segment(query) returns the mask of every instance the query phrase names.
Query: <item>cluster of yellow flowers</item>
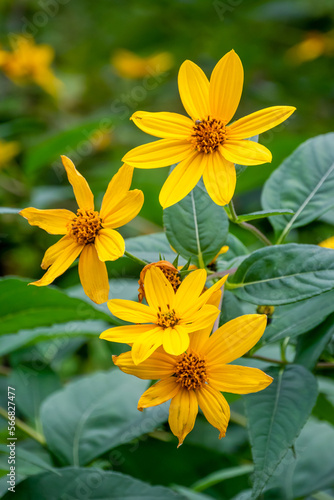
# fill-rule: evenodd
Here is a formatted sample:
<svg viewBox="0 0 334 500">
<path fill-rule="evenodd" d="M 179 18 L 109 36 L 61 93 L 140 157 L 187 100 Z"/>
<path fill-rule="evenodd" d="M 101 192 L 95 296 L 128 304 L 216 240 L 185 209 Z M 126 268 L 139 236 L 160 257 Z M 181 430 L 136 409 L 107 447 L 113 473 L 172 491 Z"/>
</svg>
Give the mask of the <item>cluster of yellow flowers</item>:
<svg viewBox="0 0 334 500">
<path fill-rule="evenodd" d="M 296 108 L 288 106 L 275 106 L 253 113 L 230 124 L 238 106 L 243 86 L 243 67 L 237 54 L 232 50 L 218 62 L 209 81 L 201 69 L 190 61 L 184 61 L 179 72 L 179 87 L 181 99 L 190 118 L 173 113 L 137 112 L 131 117 L 137 127 L 161 139 L 133 149 L 123 157 L 124 164 L 110 182 L 103 200 L 100 212 L 94 210 L 94 197 L 86 181 L 67 157 L 61 157 L 79 207 L 76 214 L 66 210 L 40 210 L 30 207 L 20 212 L 32 225 L 37 225 L 50 233 L 64 236 L 47 250 L 42 262 L 42 269 L 48 269 L 42 278 L 33 284 L 39 286 L 48 285 L 68 268 L 79 255 L 79 277 L 86 293 L 96 304 L 108 301 L 109 284 L 105 261 L 114 261 L 125 254 L 125 241 L 116 229 L 132 220 L 139 212 L 145 200 L 140 190 L 130 190 L 134 167 L 148 169 L 178 164 L 169 176 L 160 193 L 160 202 L 163 208 L 169 207 L 184 198 L 195 186 L 202 176 L 209 195 L 217 205 L 226 205 L 233 198 L 236 182 L 235 162 L 242 165 L 255 165 L 271 161 L 271 152 L 262 145 L 248 139 L 277 125 L 289 117 Z M 229 322 L 211 333 L 219 313 L 221 291 L 227 276 L 205 290 L 207 274 L 203 268 L 191 272 L 182 281 L 176 269 L 160 262 L 143 270 L 141 278 L 140 301 L 110 300 L 108 305 L 112 313 L 119 318 L 133 324 L 108 329 L 100 337 L 110 341 L 131 344 L 131 351 L 114 357 L 114 363 L 123 371 L 144 379 L 159 380 L 140 397 L 138 410 L 171 400 L 168 423 L 181 444 L 194 425 L 199 406 L 210 423 L 220 431 L 220 437 L 224 436 L 229 419 L 229 407 L 221 391 L 243 394 L 263 390 L 273 379 L 258 369 L 228 364 L 251 349 L 264 333 L 267 317 L 262 314 L 244 315 Z M 147 305 L 141 302 L 145 296 Z"/>
</svg>

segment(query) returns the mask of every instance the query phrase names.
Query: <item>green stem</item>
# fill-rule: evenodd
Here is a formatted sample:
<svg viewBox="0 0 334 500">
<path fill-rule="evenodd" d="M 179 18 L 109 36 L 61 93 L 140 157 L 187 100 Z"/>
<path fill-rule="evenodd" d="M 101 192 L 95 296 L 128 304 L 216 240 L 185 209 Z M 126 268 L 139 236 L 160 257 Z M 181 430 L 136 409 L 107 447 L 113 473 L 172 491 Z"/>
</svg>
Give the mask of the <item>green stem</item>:
<svg viewBox="0 0 334 500">
<path fill-rule="evenodd" d="M 230 214 L 228 214 L 229 217 L 231 221 L 235 223 L 247 230 L 253 234 L 260 240 L 265 244 L 268 246 L 272 245 L 271 241 L 257 228 L 251 224 L 239 220 L 235 210 L 235 208 L 232 199 L 229 204 L 229 208 Z"/>
<path fill-rule="evenodd" d="M 21 430 L 26 434 L 42 445 L 45 445 L 46 443 L 44 436 L 36 431 L 24 422 L 18 418 L 15 418 L 15 426 Z M 0 407 L 0 416 L 1 416 L 6 420 L 8 420 L 8 414 L 6 410 L 4 408 Z"/>
<path fill-rule="evenodd" d="M 149 263 L 145 261 L 140 259 L 132 254 L 126 251 L 125 250 L 124 255 L 127 257 L 137 263 L 141 265 L 141 266 L 145 266 Z"/>
</svg>

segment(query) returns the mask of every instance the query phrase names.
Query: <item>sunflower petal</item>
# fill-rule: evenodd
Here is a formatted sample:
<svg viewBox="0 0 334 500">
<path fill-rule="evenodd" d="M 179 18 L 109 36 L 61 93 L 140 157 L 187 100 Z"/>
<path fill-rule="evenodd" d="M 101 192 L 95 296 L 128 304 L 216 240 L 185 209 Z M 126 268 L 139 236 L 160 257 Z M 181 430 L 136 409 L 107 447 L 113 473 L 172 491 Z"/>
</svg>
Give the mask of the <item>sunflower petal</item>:
<svg viewBox="0 0 334 500">
<path fill-rule="evenodd" d="M 163 139 L 139 146 L 131 150 L 123 157 L 122 161 L 123 161 L 134 167 L 146 169 L 165 167 L 181 161 L 186 158 L 191 150 L 191 147 L 189 142 L 185 140 L 166 139 Z"/>
<path fill-rule="evenodd" d="M 190 348 L 197 353 L 201 353 L 203 347 L 209 339 L 210 334 L 212 330 L 212 324 L 210 323 L 208 327 L 202 329 L 195 332 L 191 333 L 190 338 Z M 221 290 L 217 290 L 217 291 L 213 293 L 206 303 L 209 305 L 213 305 L 219 309 L 220 309 L 219 304 L 220 306 L 221 297 L 222 293 Z"/>
<path fill-rule="evenodd" d="M 233 49 L 231 50 L 217 63 L 212 73 L 210 81 L 210 113 L 214 118 L 222 120 L 225 124 L 229 122 L 234 115 L 239 104 L 242 92 L 244 76 L 243 67 L 240 59 Z"/>
<path fill-rule="evenodd" d="M 85 178 L 78 172 L 73 163 L 69 158 L 65 156 L 61 156 L 62 162 L 66 171 L 69 181 L 73 188 L 74 194 L 77 202 L 80 209 L 90 210 L 94 210 L 94 198 L 89 186 Z"/>
<path fill-rule="evenodd" d="M 203 153 L 199 153 L 196 151 L 189 151 L 189 156 L 178 164 L 169 175 L 160 192 L 159 201 L 164 209 L 182 200 L 195 187 L 202 175 L 206 165 L 207 161 L 206 157 L 209 156 Z"/>
<path fill-rule="evenodd" d="M 206 385 L 196 391 L 199 405 L 209 423 L 220 431 L 219 439 L 225 436 L 228 424 L 230 417 L 230 409 L 228 404 L 226 400 L 222 394 L 208 385 Z"/>
<path fill-rule="evenodd" d="M 242 165 L 256 165 L 272 161 L 272 156 L 270 151 L 264 146 L 256 142 L 249 140 L 227 140 L 219 149 L 220 152 L 225 159 L 231 162 L 236 163 Z"/>
<path fill-rule="evenodd" d="M 215 293 L 222 288 L 228 276 L 229 275 L 226 275 L 213 285 L 207 290 L 203 293 L 200 296 L 193 306 L 187 310 L 187 316 L 191 315 L 201 307 L 205 304 L 214 304 L 214 302 L 210 301 L 210 300 Z"/>
<path fill-rule="evenodd" d="M 123 237 L 116 231 L 110 228 L 101 229 L 95 239 L 94 243 L 100 260 L 104 262 L 105 261 L 114 261 L 123 256 L 125 249 L 125 243 Z"/>
<path fill-rule="evenodd" d="M 78 270 L 81 283 L 86 295 L 95 303 L 100 304 L 107 302 L 109 293 L 109 284 L 108 275 L 105 263 L 100 261 L 94 244 L 87 244 L 84 248 L 80 256 Z"/>
<path fill-rule="evenodd" d="M 201 309 L 194 313 L 188 316 L 184 316 L 180 322 L 180 325 L 184 326 L 188 331 L 195 332 L 204 328 L 211 327 L 212 330 L 214 322 L 218 316 L 220 312 L 218 308 L 213 305 L 209 305 L 205 304 Z"/>
<path fill-rule="evenodd" d="M 73 243 L 73 238 L 70 238 L 72 237 L 66 235 L 62 237 L 59 241 L 47 249 L 44 255 L 41 265 L 42 269 L 46 269 L 55 262 L 58 257 L 65 251 L 67 247 Z"/>
<path fill-rule="evenodd" d="M 129 300 L 117 299 L 113 299 L 108 302 L 108 307 L 113 315 L 125 321 L 128 321 L 134 323 L 155 323 L 157 318 L 152 309 L 148 306 Z"/>
<path fill-rule="evenodd" d="M 163 332 L 163 348 L 168 354 L 177 356 L 185 352 L 189 346 L 189 335 L 186 329 L 179 325 L 174 326 L 176 327 L 170 328 L 166 328 Z"/>
<path fill-rule="evenodd" d="M 138 337 L 133 344 L 132 349 L 132 356 L 134 364 L 137 365 L 146 360 L 156 349 L 162 345 L 163 337 L 163 331 L 161 327 L 157 327 L 152 329 L 145 332 Z"/>
<path fill-rule="evenodd" d="M 142 334 L 148 331 L 150 331 L 156 328 L 156 325 L 125 325 L 123 326 L 115 327 L 108 329 L 101 333 L 99 338 L 109 341 L 113 342 L 133 344 L 139 337 Z"/>
<path fill-rule="evenodd" d="M 194 63 L 188 60 L 187 60 L 181 65 L 178 76 L 178 84 L 180 96 L 184 107 L 188 114 L 194 121 L 198 119 L 202 120 L 208 117 L 210 113 L 209 104 L 209 82 L 203 71 Z"/>
<path fill-rule="evenodd" d="M 192 134 L 193 122 L 189 118 L 176 113 L 166 112 L 158 112 L 152 113 L 148 112 L 138 111 L 132 115 L 131 119 L 138 128 L 151 135 L 161 138 L 178 139 L 183 140 L 188 138 Z"/>
<path fill-rule="evenodd" d="M 54 209 L 40 210 L 32 207 L 21 210 L 19 214 L 28 220 L 29 224 L 33 226 L 37 226 L 45 230 L 50 234 L 54 234 L 63 235 L 67 234 L 67 225 L 75 218 L 75 214 L 69 210 L 61 209 Z"/>
<path fill-rule="evenodd" d="M 198 404 L 195 392 L 192 390 L 181 389 L 172 399 L 169 410 L 169 424 L 172 432 L 179 440 L 178 448 L 182 444 L 185 438 L 193 428 L 195 423 L 198 411 Z"/>
<path fill-rule="evenodd" d="M 138 403 L 138 410 L 142 411 L 145 407 L 146 408 L 159 405 L 171 399 L 176 395 L 179 390 L 179 385 L 175 381 L 175 377 L 171 377 L 164 380 L 159 381 L 148 389 L 144 393 L 141 397 Z"/>
<path fill-rule="evenodd" d="M 156 267 L 152 267 L 147 269 L 144 280 L 145 291 L 145 295 L 148 303 L 151 307 L 158 311 L 160 306 L 163 312 L 167 312 L 167 305 L 169 305 L 171 309 L 174 307 L 174 302 L 175 294 L 173 288 L 171 284 L 160 269 Z"/>
<path fill-rule="evenodd" d="M 222 366 L 216 366 L 208 371 L 209 385 L 219 391 L 237 394 L 247 394 L 257 392 L 266 388 L 271 383 L 273 379 L 262 371 L 256 368 L 233 365 L 226 365 Z"/>
<path fill-rule="evenodd" d="M 109 183 L 108 187 L 103 198 L 101 208 L 100 214 L 103 221 L 111 213 L 124 198 L 127 194 L 130 188 L 132 180 L 133 172 L 133 167 L 128 165 L 124 164 L 113 177 Z"/>
<path fill-rule="evenodd" d="M 173 375 L 175 367 L 175 360 L 166 354 L 155 351 L 149 358 L 137 365 L 134 364 L 131 351 L 129 351 L 118 356 L 113 356 L 113 363 L 117 366 L 124 372 L 135 376 L 142 379 L 154 380 L 163 379 Z"/>
<path fill-rule="evenodd" d="M 229 203 L 234 195 L 236 183 L 236 170 L 234 164 L 223 157 L 218 150 L 216 153 L 207 155 L 208 159 L 206 167 L 203 174 L 203 180 L 207 191 L 212 200 L 218 205 L 223 206 Z"/>
<path fill-rule="evenodd" d="M 189 307 L 193 307 L 196 302 L 203 291 L 205 286 L 207 275 L 206 271 L 203 269 L 198 269 L 188 274 L 182 282 L 176 293 L 175 298 L 175 308 L 182 317 L 186 312 Z"/>
<path fill-rule="evenodd" d="M 296 109 L 295 107 L 287 106 L 272 106 L 246 116 L 236 121 L 228 127 L 228 136 L 231 140 L 244 139 L 251 137 L 264 132 L 278 125 L 287 119 Z"/>
<path fill-rule="evenodd" d="M 103 220 L 103 227 L 107 227 L 118 228 L 126 224 L 137 216 L 141 209 L 143 205 L 144 201 L 144 196 L 142 190 L 134 189 L 136 190 L 129 191 L 119 203 L 114 207 L 113 211 L 108 214 Z"/>
</svg>

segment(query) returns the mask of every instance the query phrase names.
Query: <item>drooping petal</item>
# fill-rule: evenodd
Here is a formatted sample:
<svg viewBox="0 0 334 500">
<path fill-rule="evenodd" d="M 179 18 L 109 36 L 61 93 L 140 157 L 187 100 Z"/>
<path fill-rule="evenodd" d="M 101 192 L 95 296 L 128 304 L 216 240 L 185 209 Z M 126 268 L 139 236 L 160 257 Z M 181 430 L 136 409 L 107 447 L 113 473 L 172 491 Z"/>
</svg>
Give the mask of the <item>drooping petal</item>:
<svg viewBox="0 0 334 500">
<path fill-rule="evenodd" d="M 29 284 L 37 286 L 43 286 L 48 285 L 53 282 L 56 278 L 65 272 L 75 260 L 83 249 L 84 245 L 79 245 L 76 241 L 72 240 L 59 255 L 54 262 L 40 280 Z"/>
<path fill-rule="evenodd" d="M 100 304 L 107 302 L 109 293 L 109 284 L 108 275 L 105 263 L 100 261 L 94 244 L 87 244 L 83 249 L 79 259 L 79 264 L 78 268 L 80 280 L 86 295 L 95 303 Z"/>
<path fill-rule="evenodd" d="M 188 331 L 195 332 L 198 330 L 209 327 L 213 327 L 214 322 L 219 315 L 219 311 L 217 307 L 210 305 L 205 304 L 202 308 L 195 313 L 185 315 L 180 321 L 180 325 L 184 326 Z"/>
<path fill-rule="evenodd" d="M 179 440 L 178 448 L 182 444 L 188 433 L 193 429 L 198 411 L 198 404 L 195 392 L 192 390 L 180 389 L 176 395 L 172 399 L 169 410 L 169 419 L 168 421 L 172 432 Z"/>
<path fill-rule="evenodd" d="M 176 395 L 180 388 L 176 382 L 174 376 L 169 378 L 165 379 L 158 382 L 145 391 L 141 397 L 138 403 L 138 410 L 142 411 L 145 407 L 146 408 L 159 405 L 171 399 Z"/>
<path fill-rule="evenodd" d="M 123 161 L 134 167 L 146 169 L 163 167 L 178 163 L 187 157 L 191 149 L 190 143 L 186 140 L 166 139 L 162 139 L 157 141 L 139 146 L 131 150 L 123 157 L 122 161 Z"/>
<path fill-rule="evenodd" d="M 124 164 L 113 177 L 109 183 L 108 187 L 103 198 L 101 208 L 100 214 L 102 219 L 104 220 L 124 198 L 128 192 L 130 188 L 132 180 L 133 172 L 133 167 L 126 164 Z"/>
<path fill-rule="evenodd" d="M 118 299 L 113 299 L 108 302 L 108 307 L 113 315 L 125 321 L 128 321 L 134 323 L 155 323 L 157 318 L 152 309 L 148 306 L 130 300 Z"/>
<path fill-rule="evenodd" d="M 116 260 L 124 255 L 125 247 L 125 243 L 122 235 L 118 232 L 110 228 L 101 229 L 95 239 L 94 243 L 100 260 L 104 262 L 105 261 L 112 261 Z"/>
<path fill-rule="evenodd" d="M 256 142 L 249 140 L 228 140 L 219 148 L 220 152 L 225 159 L 231 162 L 243 165 L 249 165 L 247 166 L 262 164 L 262 163 L 271 162 L 272 158 L 271 152 L 264 146 Z"/>
<path fill-rule="evenodd" d="M 123 326 L 115 327 L 108 329 L 101 333 L 99 338 L 109 341 L 122 343 L 133 344 L 139 337 L 139 336 L 148 331 L 151 331 L 156 328 L 156 325 L 125 325 Z"/>
<path fill-rule="evenodd" d="M 196 151 L 189 151 L 189 156 L 177 165 L 169 175 L 162 188 L 159 195 L 159 201 L 164 209 L 180 201 L 195 187 L 202 175 L 207 162 L 206 155 L 203 153 L 199 153 Z"/>
<path fill-rule="evenodd" d="M 209 82 L 203 71 L 194 63 L 188 60 L 187 60 L 181 65 L 178 76 L 178 84 L 180 96 L 184 107 L 188 114 L 194 121 L 198 119 L 202 120 L 207 118 L 210 113 L 209 102 Z"/>
<path fill-rule="evenodd" d="M 173 375 L 175 367 L 175 361 L 172 357 L 160 352 L 156 350 L 149 358 L 137 365 L 134 364 L 131 351 L 129 351 L 118 356 L 113 356 L 113 363 L 117 366 L 124 372 L 135 376 L 142 379 L 154 380 L 163 379 Z"/>
<path fill-rule="evenodd" d="M 242 92 L 244 76 L 243 67 L 240 59 L 233 49 L 220 59 L 220 60 L 216 65 L 212 73 L 210 80 L 210 113 L 213 118 L 222 120 L 225 124 L 229 122 L 234 115 L 239 104 Z"/>
<path fill-rule="evenodd" d="M 134 364 L 137 365 L 146 360 L 156 349 L 162 345 L 163 339 L 163 330 L 160 326 L 145 332 L 138 337 L 133 344 L 132 349 L 132 356 Z"/>
<path fill-rule="evenodd" d="M 223 206 L 229 203 L 234 195 L 236 183 L 236 170 L 234 164 L 222 156 L 219 151 L 212 154 L 208 154 L 208 159 L 206 167 L 203 173 L 203 180 L 207 191 L 212 200 L 218 205 Z"/>
<path fill-rule="evenodd" d="M 74 194 L 77 202 L 80 209 L 90 210 L 94 210 L 94 197 L 88 184 L 85 178 L 78 172 L 73 163 L 69 158 L 65 156 L 61 156 L 62 162 L 66 171 L 69 181 L 73 188 Z"/>
<path fill-rule="evenodd" d="M 126 224 L 130 221 L 135 218 L 140 211 L 143 205 L 144 201 L 144 196 L 141 190 L 136 189 L 128 192 L 125 196 L 103 220 L 103 226 L 106 227 L 118 228 Z"/>
<path fill-rule="evenodd" d="M 138 128 L 149 134 L 160 138 L 164 138 L 185 140 L 192 134 L 193 122 L 187 117 L 176 113 L 166 112 L 156 112 L 152 113 L 148 112 L 138 111 L 133 114 L 131 118 Z"/>
<path fill-rule="evenodd" d="M 66 249 L 73 242 L 73 238 L 67 235 L 62 237 L 59 241 L 47 249 L 44 255 L 41 265 L 42 269 L 46 269 L 55 262 L 55 261 Z"/>
<path fill-rule="evenodd" d="M 209 385 L 219 391 L 237 394 L 245 394 L 257 392 L 267 387 L 271 383 L 273 379 L 262 371 L 256 368 L 233 365 L 216 365 L 213 367 L 208 369 Z"/>
<path fill-rule="evenodd" d="M 219 439 L 225 436 L 226 431 L 230 417 L 230 409 L 228 404 L 226 400 L 222 394 L 208 385 L 206 385 L 199 389 L 198 389 L 196 393 L 199 405 L 209 423 L 220 431 Z"/>
<path fill-rule="evenodd" d="M 182 316 L 184 315 L 188 308 L 193 306 L 204 289 L 207 276 L 207 272 L 203 269 L 199 269 L 192 272 L 185 277 L 177 291 L 175 297 L 175 308 L 178 313 Z"/>
<path fill-rule="evenodd" d="M 189 337 L 188 333 L 186 329 L 180 325 L 177 325 L 172 328 L 166 328 L 163 332 L 163 348 L 168 354 L 177 356 L 185 352 L 189 346 Z"/>
<path fill-rule="evenodd" d="M 75 214 L 69 210 L 61 209 L 54 209 L 40 210 L 32 207 L 21 210 L 19 213 L 20 215 L 27 219 L 30 225 L 37 226 L 45 230 L 50 234 L 55 234 L 62 235 L 67 234 L 67 225 L 75 218 Z"/>
<path fill-rule="evenodd" d="M 228 137 L 232 140 L 245 139 L 264 132 L 278 125 L 284 121 L 294 112 L 296 108 L 291 106 L 272 106 L 258 111 L 244 117 L 236 121 L 229 126 L 228 127 Z"/>
<path fill-rule="evenodd" d="M 211 365 L 216 364 L 226 364 L 240 357 L 250 350 L 258 341 L 263 334 L 267 323 L 267 319 L 266 315 L 251 314 L 238 317 L 226 323 L 218 329 L 209 339 L 202 354 L 206 354 Z"/>
<path fill-rule="evenodd" d="M 169 305 L 171 310 L 174 306 L 174 302 L 175 294 L 173 288 L 171 284 L 160 269 L 153 266 L 147 269 L 144 280 L 145 292 L 146 299 L 149 305 L 157 311 L 161 308 L 162 312 L 167 312 L 167 304 Z"/>
</svg>

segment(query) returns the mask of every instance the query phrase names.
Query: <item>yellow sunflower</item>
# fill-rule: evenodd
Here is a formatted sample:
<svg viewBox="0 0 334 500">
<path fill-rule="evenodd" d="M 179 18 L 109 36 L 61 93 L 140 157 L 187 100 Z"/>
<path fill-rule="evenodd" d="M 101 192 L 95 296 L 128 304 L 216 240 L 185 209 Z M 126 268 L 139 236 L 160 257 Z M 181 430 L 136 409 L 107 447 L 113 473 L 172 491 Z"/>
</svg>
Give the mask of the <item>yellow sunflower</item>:
<svg viewBox="0 0 334 500">
<path fill-rule="evenodd" d="M 213 324 L 219 313 L 219 309 L 208 302 L 223 285 L 227 278 L 227 275 L 202 294 L 207 276 L 205 269 L 197 270 L 189 274 L 182 282 L 175 293 L 172 285 L 159 268 L 151 267 L 146 272 L 144 279 L 145 294 L 148 305 L 128 300 L 113 299 L 108 302 L 108 306 L 113 315 L 121 319 L 136 324 L 117 327 L 106 330 L 99 337 L 108 341 L 132 344 L 132 355 L 135 364 L 139 364 L 150 356 L 161 345 L 168 354 L 179 355 L 186 351 L 189 345 L 189 333 L 208 327 L 212 328 Z"/>
<path fill-rule="evenodd" d="M 124 164 L 111 180 L 103 199 L 100 212 L 94 210 L 94 197 L 86 180 L 77 170 L 69 158 L 62 156 L 62 161 L 79 207 L 76 214 L 68 210 L 60 209 L 41 210 L 33 208 L 23 209 L 19 214 L 27 219 L 30 225 L 37 225 L 49 233 L 54 234 L 65 235 L 59 241 L 47 250 L 42 261 L 41 267 L 45 269 L 49 268 L 41 279 L 30 284 L 38 286 L 44 286 L 49 284 L 66 271 L 79 255 L 79 274 L 81 283 L 87 296 L 96 303 L 102 303 L 108 301 L 109 285 L 108 276 L 105 261 L 114 261 L 124 255 L 125 243 L 123 237 L 114 229 L 120 227 L 132 220 L 139 212 L 143 204 L 144 199 L 142 191 L 136 189 L 129 192 L 134 168 Z"/>
<path fill-rule="evenodd" d="M 289 106 L 273 106 L 251 114 L 228 125 L 235 113 L 239 104 L 243 85 L 243 66 L 237 54 L 232 50 L 223 57 L 214 68 L 209 82 L 202 70 L 194 63 L 187 60 L 180 67 L 178 81 L 181 100 L 190 118 L 175 113 L 161 112 L 153 113 L 138 111 L 131 117 L 135 124 L 144 132 L 163 139 L 140 146 L 130 151 L 124 156 L 123 161 L 135 167 L 145 169 L 163 167 L 178 163 L 162 187 L 159 199 L 163 208 L 167 208 L 184 198 L 195 186 L 202 176 L 208 193 L 217 205 L 226 205 L 232 198 L 235 190 L 236 180 L 235 162 L 242 165 L 256 165 L 271 161 L 272 157 L 270 151 L 262 145 L 246 139 L 270 129 L 287 119 L 296 108 Z"/>
<path fill-rule="evenodd" d="M 199 406 L 210 424 L 217 428 L 220 432 L 219 438 L 224 437 L 230 416 L 229 405 L 221 392 L 240 394 L 254 393 L 264 389 L 274 380 L 259 369 L 227 364 L 243 355 L 256 344 L 264 332 L 266 325 L 266 316 L 253 314 L 241 316 L 226 323 L 210 336 L 210 327 L 191 334 L 189 347 L 186 352 L 178 356 L 167 354 L 160 348 L 147 359 L 139 365 L 135 365 L 130 351 L 117 356 L 113 356 L 114 363 L 124 372 L 138 377 L 142 379 L 159 380 L 142 395 L 138 403 L 138 410 L 159 405 L 171 399 L 169 413 L 169 425 L 174 435 L 178 437 L 180 446 L 189 432 L 193 429 L 198 411 Z"/>
</svg>

